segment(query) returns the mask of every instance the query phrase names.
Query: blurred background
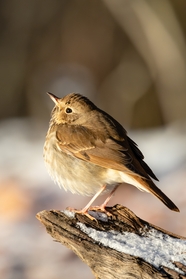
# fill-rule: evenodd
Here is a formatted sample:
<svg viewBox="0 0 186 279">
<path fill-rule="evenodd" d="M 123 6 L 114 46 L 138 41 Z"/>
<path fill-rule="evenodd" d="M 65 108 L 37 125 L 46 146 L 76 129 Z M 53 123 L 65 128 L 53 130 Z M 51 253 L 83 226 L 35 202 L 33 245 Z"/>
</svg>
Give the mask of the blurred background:
<svg viewBox="0 0 186 279">
<path fill-rule="evenodd" d="M 157 184 L 175 203 L 180 209 L 180 213 L 172 212 L 153 196 L 141 192 L 131 186 L 120 187 L 110 205 L 120 203 L 130 208 L 135 214 L 149 222 L 181 235 L 186 236 L 186 77 L 186 0 L 180 0 L 137 0 L 60 0 L 9 0 L 0 2 L 0 89 L 0 203 L 1 220 L 0 241 L 0 274 L 3 279 L 29 279 L 94 278 L 90 270 L 68 249 L 53 241 L 35 217 L 36 213 L 45 209 L 64 209 L 68 206 L 81 209 L 90 199 L 86 197 L 76 196 L 59 189 L 51 180 L 45 168 L 42 156 L 43 146 L 53 104 L 44 92 L 49 91 L 61 97 L 71 92 L 78 92 L 85 95 L 119 121 L 128 131 L 129 136 L 137 143 L 144 154 L 146 160 L 161 181 Z M 105 197 L 100 197 L 96 204 L 102 203 Z"/>
</svg>

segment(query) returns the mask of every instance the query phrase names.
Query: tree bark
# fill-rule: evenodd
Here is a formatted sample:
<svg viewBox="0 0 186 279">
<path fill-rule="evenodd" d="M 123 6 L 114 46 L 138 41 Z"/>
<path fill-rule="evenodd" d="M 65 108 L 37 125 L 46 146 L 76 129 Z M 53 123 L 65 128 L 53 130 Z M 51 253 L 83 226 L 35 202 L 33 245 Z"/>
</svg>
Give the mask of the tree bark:
<svg viewBox="0 0 186 279">
<path fill-rule="evenodd" d="M 158 268 L 139 257 L 124 253 L 109 247 L 97 241 L 90 235 L 82 230 L 83 226 L 96 232 L 114 232 L 114 234 L 119 234 L 129 232 L 137 235 L 141 237 L 147 237 L 149 229 L 154 229 L 161 233 L 172 237 L 173 239 L 178 238 L 186 241 L 186 238 L 174 234 L 164 230 L 145 221 L 136 216 L 134 213 L 127 208 L 120 205 L 115 206 L 106 208 L 110 215 L 108 217 L 97 211 L 92 213 L 94 214 L 95 220 L 90 220 L 87 216 L 76 213 L 75 215 L 68 211 L 45 210 L 40 212 L 36 215 L 37 219 L 45 226 L 48 233 L 57 241 L 68 247 L 70 249 L 77 255 L 91 268 L 93 273 L 97 279 L 106 279 L 141 278 L 145 279 L 160 278 L 171 278 L 178 279 L 186 278 L 186 266 L 179 262 L 171 263 L 180 269 L 177 271 L 164 266 L 158 267 Z"/>
</svg>

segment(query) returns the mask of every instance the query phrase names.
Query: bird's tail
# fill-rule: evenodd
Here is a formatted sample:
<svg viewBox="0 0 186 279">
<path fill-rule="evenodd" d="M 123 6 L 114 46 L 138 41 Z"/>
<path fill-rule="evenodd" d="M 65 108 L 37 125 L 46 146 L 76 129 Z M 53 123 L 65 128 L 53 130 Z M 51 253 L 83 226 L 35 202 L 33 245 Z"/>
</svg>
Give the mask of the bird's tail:
<svg viewBox="0 0 186 279">
<path fill-rule="evenodd" d="M 180 211 L 176 205 L 158 188 L 151 179 L 143 179 L 140 177 L 136 177 L 136 179 L 141 185 L 141 190 L 143 190 L 151 193 L 164 203 L 169 209 L 174 211 L 178 212 Z"/>
</svg>

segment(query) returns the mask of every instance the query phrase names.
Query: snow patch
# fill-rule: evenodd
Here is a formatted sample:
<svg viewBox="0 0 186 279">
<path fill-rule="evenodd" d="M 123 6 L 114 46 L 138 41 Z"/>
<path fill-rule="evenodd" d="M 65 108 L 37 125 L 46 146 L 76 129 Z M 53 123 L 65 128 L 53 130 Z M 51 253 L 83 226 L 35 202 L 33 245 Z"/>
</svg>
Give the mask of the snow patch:
<svg viewBox="0 0 186 279">
<path fill-rule="evenodd" d="M 102 231 L 98 231 L 83 224 L 78 221 L 77 225 L 81 231 L 85 233 L 95 241 L 98 242 L 104 246 L 111 248 L 117 251 L 139 257 L 159 269 L 163 266 L 170 268 L 182 274 L 184 273 L 172 263 L 176 261 L 186 265 L 186 240 L 183 240 L 172 237 L 169 236 L 152 228 L 142 236 L 129 232 L 120 233 L 112 230 L 108 232 Z"/>
<path fill-rule="evenodd" d="M 65 214 L 66 216 L 70 218 L 74 218 L 75 216 L 75 212 L 68 210 L 62 210 L 61 212 Z"/>
</svg>

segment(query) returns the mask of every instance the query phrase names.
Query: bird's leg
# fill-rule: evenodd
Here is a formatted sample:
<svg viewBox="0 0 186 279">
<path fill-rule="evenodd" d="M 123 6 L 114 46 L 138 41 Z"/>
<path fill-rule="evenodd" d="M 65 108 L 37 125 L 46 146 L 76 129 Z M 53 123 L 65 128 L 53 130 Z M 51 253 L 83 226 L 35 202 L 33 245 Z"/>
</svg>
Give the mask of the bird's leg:
<svg viewBox="0 0 186 279">
<path fill-rule="evenodd" d="M 90 210 L 94 210 L 98 209 L 104 212 L 108 213 L 106 209 L 105 208 L 112 197 L 119 186 L 119 184 L 117 184 L 111 192 L 107 198 L 102 205 L 98 206 L 94 206 L 89 208 Z"/>
<path fill-rule="evenodd" d="M 81 210 L 83 213 L 87 212 L 91 205 L 102 192 L 106 189 L 106 185 L 103 185 L 100 190 L 96 193 L 87 205 Z"/>
<path fill-rule="evenodd" d="M 90 201 L 82 210 L 78 210 L 70 208 L 67 208 L 71 211 L 75 211 L 73 212 L 81 214 L 88 216 L 87 217 L 92 220 L 96 220 L 97 221 L 95 218 L 88 213 L 88 210 L 99 210 L 105 212 L 109 215 L 110 214 L 105 208 L 112 197 L 117 189 L 119 185 L 120 184 L 116 185 L 107 198 L 103 204 L 99 206 L 92 206 L 91 208 L 91 205 L 102 192 L 106 189 L 106 185 L 103 185 L 100 190 L 96 193 Z"/>
<path fill-rule="evenodd" d="M 71 211 L 75 211 L 73 212 L 77 213 L 85 215 L 92 220 L 96 220 L 95 218 L 88 213 L 88 211 L 91 205 L 96 199 L 106 188 L 106 185 L 107 184 L 103 185 L 100 189 L 93 197 L 90 201 L 82 210 L 78 210 L 71 208 L 68 207 L 67 209 Z M 112 190 L 111 194 L 113 192 Z"/>
</svg>

